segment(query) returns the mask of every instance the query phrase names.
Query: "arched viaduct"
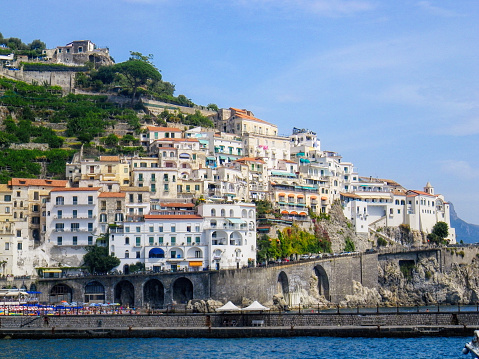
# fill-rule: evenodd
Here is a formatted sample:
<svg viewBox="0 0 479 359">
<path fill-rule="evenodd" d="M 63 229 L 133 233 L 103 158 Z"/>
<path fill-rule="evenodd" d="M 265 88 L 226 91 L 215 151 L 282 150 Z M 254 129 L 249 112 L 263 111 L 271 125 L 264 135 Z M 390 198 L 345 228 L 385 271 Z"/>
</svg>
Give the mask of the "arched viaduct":
<svg viewBox="0 0 479 359">
<path fill-rule="evenodd" d="M 70 278 L 42 279 L 38 280 L 38 289 L 41 293 L 40 301 L 53 303 L 63 301 L 120 303 L 125 306 L 161 308 L 174 303 L 184 303 L 192 299 L 213 299 L 225 302 L 229 300 L 239 304 L 243 297 L 266 302 L 270 302 L 275 294 L 283 293 L 287 302 L 294 305 L 299 303 L 301 294 L 315 291 L 333 302 L 338 302 L 344 299 L 346 295 L 353 294 L 353 281 L 359 282 L 364 286 L 375 289 L 378 284 L 378 256 L 374 254 L 358 254 L 354 255 L 332 257 L 258 268 L 197 272 L 182 272 L 129 275 L 97 276 Z"/>
</svg>

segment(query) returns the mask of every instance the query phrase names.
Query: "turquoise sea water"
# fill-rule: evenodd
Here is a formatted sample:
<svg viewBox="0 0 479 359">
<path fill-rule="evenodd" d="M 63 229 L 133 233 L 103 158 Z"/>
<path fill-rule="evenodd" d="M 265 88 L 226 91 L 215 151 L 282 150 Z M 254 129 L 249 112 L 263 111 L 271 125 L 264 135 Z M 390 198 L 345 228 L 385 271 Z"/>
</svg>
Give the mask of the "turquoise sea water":
<svg viewBox="0 0 479 359">
<path fill-rule="evenodd" d="M 448 338 L 414 338 L 402 339 L 380 338 L 340 338 L 318 337 L 299 337 L 295 338 L 256 338 L 234 339 L 161 339 L 157 338 L 141 339 L 83 339 L 71 340 L 67 339 L 51 340 L 4 340 L 0 342 L 0 358 L 33 358 L 38 359 L 49 358 L 59 358 L 63 359 L 76 358 L 163 358 L 193 358 L 197 359 L 208 358 L 364 358 L 372 359 L 411 358 L 417 359 L 434 358 L 471 358 L 460 353 L 465 343 L 471 339 L 458 337 Z"/>
</svg>

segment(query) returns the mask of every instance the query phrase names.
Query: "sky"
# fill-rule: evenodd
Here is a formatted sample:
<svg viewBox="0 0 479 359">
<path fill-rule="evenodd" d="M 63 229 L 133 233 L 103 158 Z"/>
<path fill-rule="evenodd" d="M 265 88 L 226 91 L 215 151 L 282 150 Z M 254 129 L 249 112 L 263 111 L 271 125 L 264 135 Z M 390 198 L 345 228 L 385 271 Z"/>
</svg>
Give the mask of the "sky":
<svg viewBox="0 0 479 359">
<path fill-rule="evenodd" d="M 374 0 L 146 0 L 17 0 L 3 7 L 0 31 L 4 37 L 19 37 L 25 44 L 40 38 L 50 49 L 75 40 L 90 40 L 100 47 L 108 47 L 115 62 L 127 61 L 130 50 L 153 55 L 153 61 L 165 80 L 176 85 L 176 95 L 183 94 L 197 104 L 204 105 L 212 103 L 225 108 L 232 107 L 250 109 L 256 117 L 277 125 L 281 135 L 290 135 L 293 127 L 306 128 L 317 132 L 323 150 L 337 151 L 346 162 L 352 162 L 360 175 L 395 180 L 408 189 L 422 190 L 428 181 L 453 204 L 459 217 L 470 223 L 479 224 L 479 192 L 476 185 L 479 181 L 479 0 L 408 0 L 396 1 Z"/>
</svg>

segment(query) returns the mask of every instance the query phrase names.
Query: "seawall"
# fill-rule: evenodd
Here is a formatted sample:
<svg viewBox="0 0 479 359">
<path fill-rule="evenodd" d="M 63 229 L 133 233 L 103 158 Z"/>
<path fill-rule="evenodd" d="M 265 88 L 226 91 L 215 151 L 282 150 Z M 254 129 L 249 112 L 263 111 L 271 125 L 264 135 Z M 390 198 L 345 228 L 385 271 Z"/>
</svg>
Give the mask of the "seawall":
<svg viewBox="0 0 479 359">
<path fill-rule="evenodd" d="M 41 316 L 11 316 L 0 317 L 0 338 L 28 338 L 32 339 L 47 338 L 98 338 L 145 337 L 184 338 L 191 337 L 220 338 L 249 337 L 324 336 L 353 337 L 407 337 L 430 336 L 472 336 L 474 329 L 479 328 L 479 313 L 395 313 L 373 314 L 276 313 L 260 314 L 219 314 L 214 314 L 108 315 L 70 315 L 48 316 L 48 322 Z"/>
</svg>

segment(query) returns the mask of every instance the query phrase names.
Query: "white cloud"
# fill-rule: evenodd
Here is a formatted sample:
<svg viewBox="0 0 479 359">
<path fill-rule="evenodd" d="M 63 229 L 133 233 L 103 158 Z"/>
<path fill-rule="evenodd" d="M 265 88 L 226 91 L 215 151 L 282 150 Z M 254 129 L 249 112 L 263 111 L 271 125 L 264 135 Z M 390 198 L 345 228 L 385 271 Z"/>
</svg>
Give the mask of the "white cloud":
<svg viewBox="0 0 479 359">
<path fill-rule="evenodd" d="M 375 6 L 373 2 L 365 0 L 237 0 L 237 3 L 243 6 L 261 6 L 264 8 L 280 9 L 289 11 L 293 10 L 317 14 L 321 16 L 334 17 L 347 16 L 362 12 L 373 10 Z"/>
<path fill-rule="evenodd" d="M 459 14 L 453 11 L 449 10 L 436 6 L 431 3 L 431 1 L 418 1 L 417 6 L 426 11 L 434 15 L 444 17 L 455 17 L 460 16 Z"/>
<path fill-rule="evenodd" d="M 468 162 L 461 160 L 445 160 L 440 162 L 441 170 L 445 173 L 464 180 L 473 180 L 479 178 L 479 168 L 473 168 Z"/>
</svg>

